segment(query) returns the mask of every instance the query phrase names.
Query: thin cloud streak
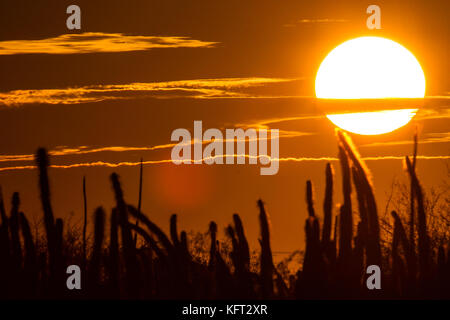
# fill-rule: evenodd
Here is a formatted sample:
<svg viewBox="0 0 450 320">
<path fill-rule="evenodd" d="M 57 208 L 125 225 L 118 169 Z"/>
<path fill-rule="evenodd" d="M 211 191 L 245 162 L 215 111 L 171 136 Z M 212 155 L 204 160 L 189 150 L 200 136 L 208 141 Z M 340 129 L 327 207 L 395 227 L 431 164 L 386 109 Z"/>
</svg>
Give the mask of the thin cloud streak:
<svg viewBox="0 0 450 320">
<path fill-rule="evenodd" d="M 440 143 L 446 143 L 450 142 L 450 132 L 443 132 L 439 133 L 431 133 L 427 134 L 425 138 L 422 138 L 418 141 L 419 145 L 421 144 Z M 379 142 L 377 142 L 363 145 L 360 147 L 370 147 L 389 146 L 410 145 L 414 144 L 414 142 L 410 140 L 404 140 L 402 141 Z"/>
<path fill-rule="evenodd" d="M 28 40 L 14 40 L 0 41 L 0 55 L 33 54 L 82 54 L 95 53 L 118 52 L 141 51 L 159 48 L 209 48 L 215 46 L 218 42 L 210 42 L 192 39 L 188 37 L 174 36 L 136 36 L 119 33 L 90 32 L 78 34 L 63 34 L 52 38 Z"/>
<path fill-rule="evenodd" d="M 119 152 L 142 151 L 150 151 L 154 150 L 170 148 L 176 144 L 165 144 L 149 147 L 132 147 L 116 146 L 95 148 L 89 149 L 88 147 L 84 146 L 76 148 L 65 148 L 58 150 L 53 150 L 49 151 L 49 156 L 63 156 L 82 155 L 94 153 L 105 152 Z M 0 162 L 30 161 L 34 161 L 34 154 L 28 154 L 26 155 L 0 155 Z"/>
<path fill-rule="evenodd" d="M 0 93 L 0 105 L 11 107 L 29 104 L 75 104 L 113 100 L 140 98 L 195 98 L 200 99 L 223 98 L 231 97 L 234 98 L 246 98 L 254 96 L 241 91 L 242 89 L 261 86 L 273 83 L 282 83 L 296 80 L 298 79 L 270 78 L 253 77 L 251 78 L 227 78 L 205 79 L 182 80 L 161 82 L 137 83 L 108 85 L 95 85 L 72 88 L 54 89 L 24 90 L 16 90 Z"/>
<path fill-rule="evenodd" d="M 247 155 L 235 154 L 233 155 L 226 155 L 203 158 L 201 161 L 223 157 L 233 157 L 235 158 L 244 156 L 246 158 L 254 158 L 258 159 L 263 158 L 268 158 L 272 161 L 287 162 L 310 162 L 333 161 L 339 161 L 339 159 L 334 157 L 286 157 L 277 159 L 266 156 L 253 156 Z M 50 165 L 51 168 L 62 169 L 68 169 L 84 167 L 102 167 L 113 168 L 122 167 L 139 166 L 142 162 L 120 162 L 116 163 L 101 161 L 97 161 L 93 162 L 87 162 L 62 165 Z M 405 156 L 376 156 L 374 157 L 362 157 L 362 160 L 367 161 L 392 160 L 404 160 Z M 0 172 L 23 170 L 29 170 L 36 169 L 36 166 L 31 165 L 29 166 L 20 166 L 4 167 L 0 168 Z M 143 161 L 142 165 L 150 165 L 172 163 L 172 159 L 164 159 L 162 160 L 157 160 Z M 445 160 L 450 159 L 450 155 L 448 156 L 417 156 L 417 159 L 426 160 Z"/>
<path fill-rule="evenodd" d="M 90 148 L 86 146 L 82 146 L 74 148 L 69 148 L 63 147 L 58 150 L 49 150 L 49 155 L 53 157 L 64 156 L 84 155 L 103 152 L 131 152 L 140 151 L 144 152 L 148 151 L 161 150 L 172 148 L 176 145 L 184 146 L 188 145 L 192 146 L 199 142 L 193 139 L 187 143 L 170 143 L 152 146 L 150 147 L 138 147 L 114 146 L 94 148 Z M 30 161 L 34 161 L 34 154 L 26 154 L 24 155 L 0 155 L 0 162 L 11 162 Z M 294 131 L 279 130 L 279 138 L 291 138 L 315 135 L 313 133 Z M 215 141 L 224 143 L 232 141 L 235 142 L 243 142 L 270 140 L 271 138 L 267 136 L 264 140 L 258 137 L 255 139 L 248 139 L 244 140 L 240 139 L 216 139 Z M 210 143 L 214 140 L 202 140 L 202 145 Z"/>
<path fill-rule="evenodd" d="M 300 24 L 307 24 L 326 23 L 338 23 L 349 22 L 349 20 L 345 19 L 337 19 L 327 18 L 324 18 L 320 19 L 302 19 L 289 23 L 284 24 L 283 27 L 295 27 L 299 25 Z"/>
<path fill-rule="evenodd" d="M 441 108 L 429 109 L 421 109 L 415 117 L 415 119 L 419 121 L 422 120 L 428 120 L 445 119 L 450 118 L 450 108 L 447 106 L 442 106 Z"/>
<path fill-rule="evenodd" d="M 307 120 L 311 120 L 324 119 L 326 118 L 324 114 L 322 115 L 313 115 L 297 116 L 287 117 L 273 118 L 260 120 L 256 120 L 252 122 L 236 124 L 236 127 L 251 128 L 255 128 L 268 129 L 270 124 L 275 124 L 283 122 L 296 121 Z"/>
<path fill-rule="evenodd" d="M 344 19 L 336 19 L 325 18 L 321 19 L 301 19 L 296 22 L 299 23 L 321 23 L 338 22 L 347 22 L 350 20 Z"/>
</svg>

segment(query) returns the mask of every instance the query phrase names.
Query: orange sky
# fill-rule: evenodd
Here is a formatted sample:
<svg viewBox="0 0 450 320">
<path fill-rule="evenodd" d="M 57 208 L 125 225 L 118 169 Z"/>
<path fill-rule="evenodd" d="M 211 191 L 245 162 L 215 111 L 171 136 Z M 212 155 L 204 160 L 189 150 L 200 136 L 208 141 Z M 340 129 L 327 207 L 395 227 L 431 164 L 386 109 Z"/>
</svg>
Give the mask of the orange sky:
<svg viewBox="0 0 450 320">
<path fill-rule="evenodd" d="M 180 229 L 206 231 L 209 220 L 214 220 L 223 228 L 229 223 L 234 212 L 241 213 L 251 242 L 255 246 L 258 232 L 256 200 L 261 197 L 265 202 L 272 221 L 274 251 L 289 251 L 302 247 L 305 212 L 304 189 L 306 179 L 312 179 L 316 186 L 317 200 L 322 201 L 325 163 L 337 155 L 334 127 L 319 110 L 314 100 L 314 80 L 319 64 L 329 51 L 343 41 L 364 35 L 384 36 L 398 42 L 413 52 L 424 70 L 427 82 L 426 105 L 410 124 L 392 133 L 378 136 L 351 135 L 373 174 L 381 215 L 393 178 L 404 179 L 401 157 L 412 152 L 411 141 L 415 128 L 419 127 L 420 137 L 418 172 L 425 187 L 438 186 L 446 179 L 450 153 L 450 124 L 449 41 L 449 1 L 378 1 L 382 14 L 382 30 L 369 31 L 366 27 L 366 9 L 370 2 L 352 1 L 288 1 L 281 3 L 270 1 L 130 1 L 75 1 L 82 9 L 82 31 L 68 31 L 65 25 L 67 1 L 30 2 L 5 0 L 0 5 L 0 71 L 0 183 L 7 198 L 15 191 L 21 191 L 24 212 L 38 216 L 41 212 L 38 200 L 36 172 L 27 168 L 34 165 L 32 155 L 39 146 L 45 146 L 54 154 L 50 162 L 61 167 L 50 170 L 55 214 L 64 217 L 73 212 L 76 220 L 82 212 L 81 178 L 86 174 L 90 212 L 99 204 L 111 209 L 113 198 L 108 177 L 115 170 L 121 175 L 127 201 L 136 204 L 138 196 L 139 158 L 145 160 L 143 210 L 166 229 L 170 213 L 179 213 Z M 176 128 L 193 129 L 193 120 L 202 120 L 204 128 L 263 127 L 280 129 L 280 170 L 276 176 L 260 176 L 258 165 L 175 166 L 170 163 L 171 133 Z M 337 167 L 336 201 L 340 200 L 339 171 Z"/>
</svg>

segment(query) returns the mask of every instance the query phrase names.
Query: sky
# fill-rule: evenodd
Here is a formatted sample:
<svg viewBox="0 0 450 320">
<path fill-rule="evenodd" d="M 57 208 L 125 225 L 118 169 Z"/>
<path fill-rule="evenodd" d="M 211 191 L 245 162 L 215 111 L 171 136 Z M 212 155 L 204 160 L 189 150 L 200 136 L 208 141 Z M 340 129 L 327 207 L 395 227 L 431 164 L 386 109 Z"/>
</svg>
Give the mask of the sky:
<svg viewBox="0 0 450 320">
<path fill-rule="evenodd" d="M 391 133 L 377 136 L 350 135 L 372 173 L 380 214 L 384 214 L 385 203 L 394 179 L 406 181 L 401 157 L 412 153 L 412 137 L 417 127 L 420 136 L 418 173 L 425 188 L 438 187 L 448 180 L 450 149 L 449 19 L 450 3 L 446 1 L 376 1 L 381 9 L 381 30 L 368 30 L 366 8 L 373 2 L 359 1 L 174 1 L 37 1 L 3 0 L 0 5 L 0 184 L 7 200 L 15 190 L 21 192 L 22 208 L 26 214 L 39 217 L 41 213 L 33 155 L 38 147 L 46 147 L 51 155 L 50 179 L 55 215 L 79 221 L 83 213 L 82 180 L 86 176 L 89 213 L 101 204 L 110 211 L 114 203 L 108 176 L 115 171 L 121 176 L 126 200 L 134 205 L 138 202 L 139 160 L 145 160 L 142 211 L 167 231 L 170 214 L 179 214 L 179 229 L 205 231 L 210 220 L 217 221 L 221 234 L 235 212 L 241 215 L 251 244 L 256 248 L 259 233 L 256 201 L 261 197 L 271 217 L 273 250 L 285 252 L 304 247 L 303 223 L 306 217 L 305 180 L 312 179 L 316 190 L 317 210 L 321 214 L 325 178 L 324 173 L 326 162 L 331 160 L 336 172 L 335 201 L 340 202 L 341 185 L 334 125 L 327 119 L 314 98 L 314 79 L 320 63 L 331 50 L 344 41 L 361 36 L 380 36 L 394 40 L 409 49 L 421 64 L 426 78 L 426 103 L 409 124 Z M 194 120 L 203 120 L 203 128 L 263 128 L 280 130 L 280 166 L 277 175 L 261 177 L 258 165 L 173 165 L 170 161 L 172 131 L 180 127 L 193 131 Z M 81 30 L 68 30 L 66 9 L 71 3 L 81 7 Z"/>
</svg>

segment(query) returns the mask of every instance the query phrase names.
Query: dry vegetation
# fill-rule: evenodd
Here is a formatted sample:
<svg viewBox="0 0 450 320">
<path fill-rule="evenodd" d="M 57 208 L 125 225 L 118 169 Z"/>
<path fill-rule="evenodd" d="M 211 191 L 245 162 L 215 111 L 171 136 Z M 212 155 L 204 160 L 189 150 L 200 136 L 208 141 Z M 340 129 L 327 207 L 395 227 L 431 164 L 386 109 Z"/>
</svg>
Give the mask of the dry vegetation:
<svg viewBox="0 0 450 320">
<path fill-rule="evenodd" d="M 44 149 L 38 150 L 36 157 L 38 168 L 43 217 L 42 222 L 30 224 L 25 214 L 20 211 L 19 193 L 13 193 L 9 217 L 0 196 L 1 225 L 0 230 L 0 294 L 2 298 L 48 298 L 203 299 L 244 298 L 252 299 L 333 298 L 449 298 L 450 280 L 449 232 L 450 224 L 448 184 L 443 190 L 430 191 L 426 197 L 415 170 L 416 156 L 405 158 L 405 166 L 410 185 L 397 185 L 385 212 L 389 213 L 380 219 L 373 191 L 370 174 L 347 136 L 339 131 L 337 136 L 342 177 L 343 202 L 337 215 L 333 215 L 334 168 L 328 163 L 325 170 L 326 188 L 322 216 L 319 221 L 312 182 L 307 181 L 307 195 L 308 217 L 305 222 L 306 244 L 304 251 L 294 253 L 275 267 L 273 260 L 270 239 L 269 217 L 262 201 L 258 200 L 260 228 L 260 251 L 250 252 L 242 221 L 237 213 L 232 216 L 233 223 L 226 227 L 227 241 L 217 240 L 217 224 L 212 221 L 206 234 L 178 232 L 176 214 L 170 218 L 170 233 L 166 234 L 142 212 L 125 201 L 118 174 L 111 174 L 111 182 L 116 201 L 115 207 L 108 216 L 101 206 L 94 211 L 94 234 L 86 235 L 87 214 L 85 210 L 83 228 L 76 229 L 69 221 L 55 218 L 52 208 L 48 176 L 48 156 Z M 78 264 L 82 269 L 82 290 L 67 290 L 65 268 L 71 264 Z M 368 290 L 365 283 L 367 265 L 382 265 L 382 290 Z M 292 273 L 292 265 L 296 261 L 300 267 Z M 45 231 L 39 235 L 40 227 Z"/>
</svg>

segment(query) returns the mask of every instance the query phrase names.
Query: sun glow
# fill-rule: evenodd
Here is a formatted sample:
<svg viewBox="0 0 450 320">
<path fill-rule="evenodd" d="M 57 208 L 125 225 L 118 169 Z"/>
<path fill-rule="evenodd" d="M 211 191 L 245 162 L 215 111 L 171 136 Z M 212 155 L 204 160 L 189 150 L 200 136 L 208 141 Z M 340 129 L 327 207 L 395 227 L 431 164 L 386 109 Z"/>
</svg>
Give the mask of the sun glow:
<svg viewBox="0 0 450 320">
<path fill-rule="evenodd" d="M 328 114 L 327 118 L 337 126 L 345 130 L 364 135 L 371 135 L 382 134 L 390 132 L 405 125 L 413 118 L 417 111 L 417 109 L 403 109 L 401 110 L 389 110 L 374 112 L 348 113 L 349 114 Z"/>
<path fill-rule="evenodd" d="M 419 99 L 425 96 L 425 76 L 419 63 L 412 53 L 398 43 L 388 39 L 377 37 L 361 37 L 344 42 L 330 52 L 321 64 L 317 73 L 315 84 L 316 97 L 320 99 L 362 99 L 387 100 L 399 98 L 408 98 Z M 328 112 L 327 116 L 336 126 L 351 132 L 368 135 L 387 133 L 407 124 L 418 111 L 417 106 L 408 109 L 367 112 L 332 114 Z"/>
</svg>

